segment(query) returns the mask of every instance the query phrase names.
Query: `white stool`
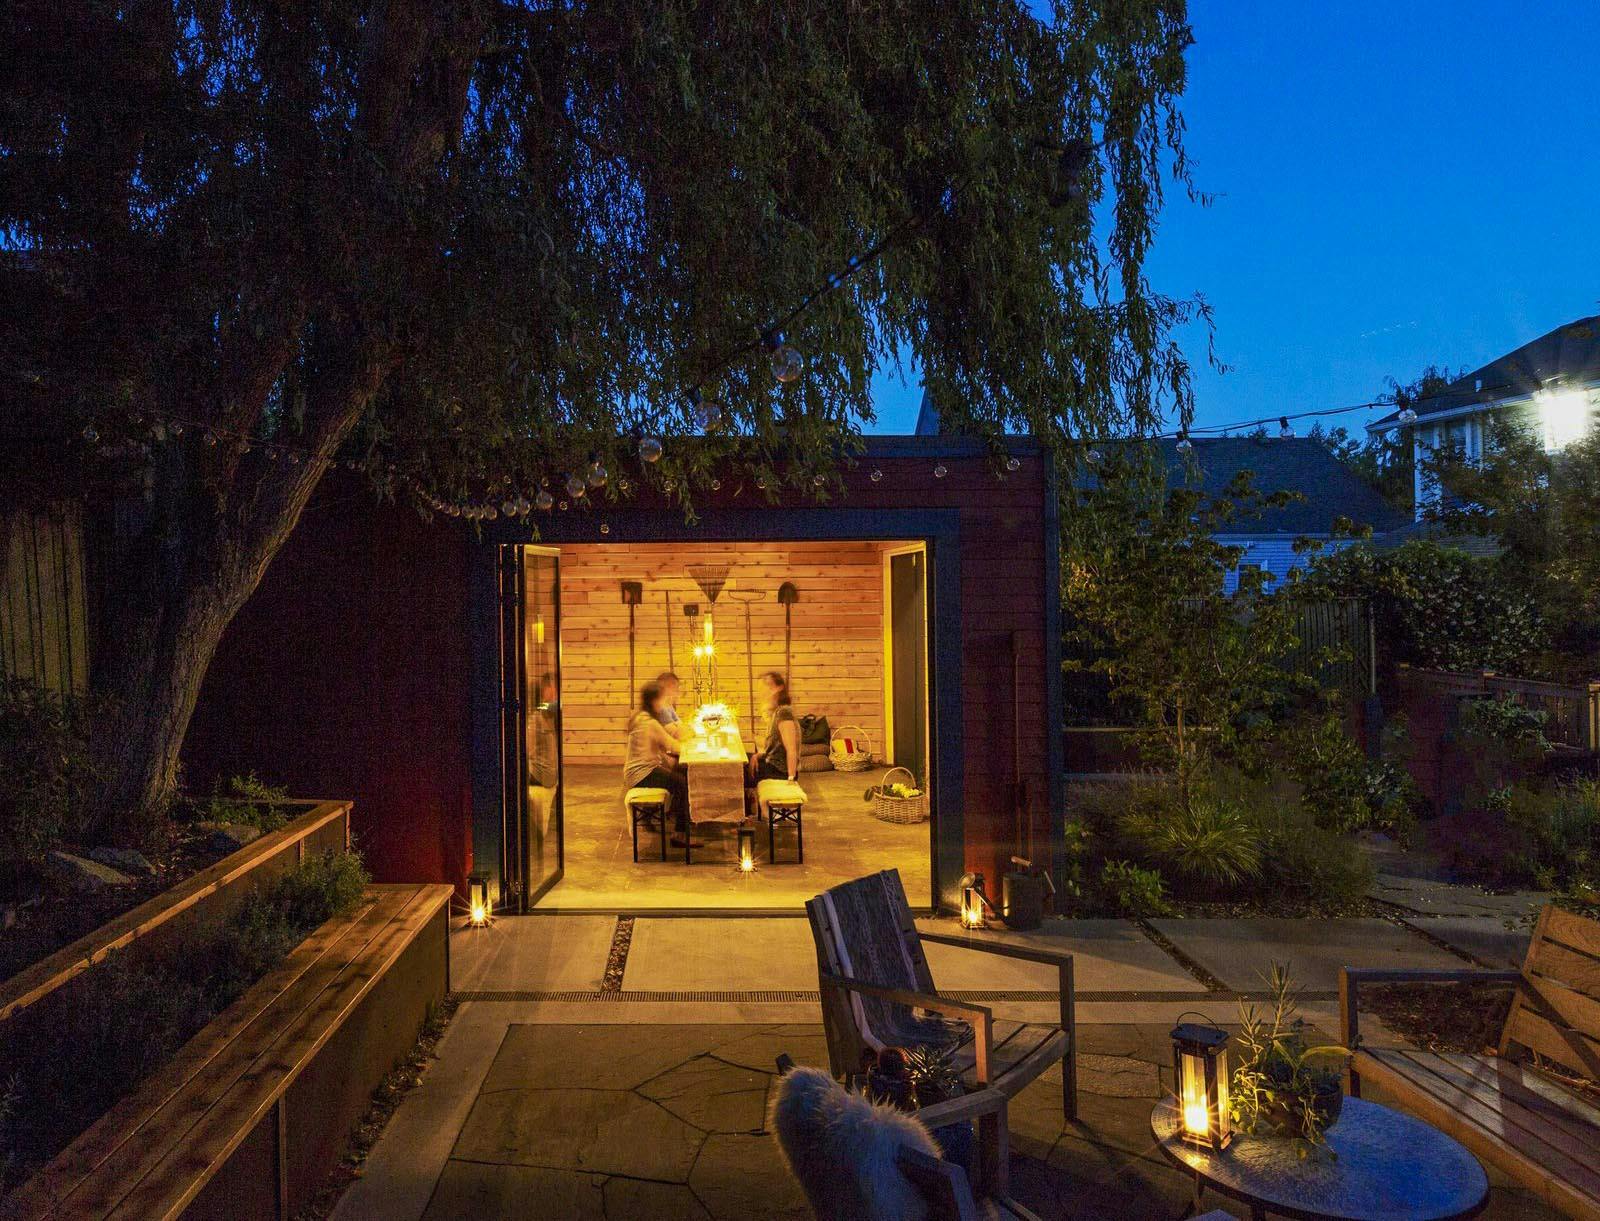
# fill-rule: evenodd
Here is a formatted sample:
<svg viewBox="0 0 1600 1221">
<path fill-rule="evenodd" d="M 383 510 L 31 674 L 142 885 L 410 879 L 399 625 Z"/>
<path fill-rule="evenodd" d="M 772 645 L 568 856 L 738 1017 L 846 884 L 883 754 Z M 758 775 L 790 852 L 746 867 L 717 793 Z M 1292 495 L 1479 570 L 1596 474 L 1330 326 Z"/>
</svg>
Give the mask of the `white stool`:
<svg viewBox="0 0 1600 1221">
<path fill-rule="evenodd" d="M 632 834 L 633 860 L 636 864 L 639 860 L 638 835 L 640 823 L 651 817 L 658 818 L 660 835 L 660 860 L 667 860 L 667 816 L 671 802 L 671 794 L 666 790 L 657 788 L 637 787 L 628 790 L 623 800 L 629 813 Z"/>
<path fill-rule="evenodd" d="M 797 782 L 779 779 L 763 779 L 757 785 L 758 806 L 766 818 L 769 835 L 769 864 L 775 864 L 775 826 L 778 821 L 792 822 L 796 830 L 797 863 L 803 863 L 803 808 L 808 796 Z"/>
</svg>

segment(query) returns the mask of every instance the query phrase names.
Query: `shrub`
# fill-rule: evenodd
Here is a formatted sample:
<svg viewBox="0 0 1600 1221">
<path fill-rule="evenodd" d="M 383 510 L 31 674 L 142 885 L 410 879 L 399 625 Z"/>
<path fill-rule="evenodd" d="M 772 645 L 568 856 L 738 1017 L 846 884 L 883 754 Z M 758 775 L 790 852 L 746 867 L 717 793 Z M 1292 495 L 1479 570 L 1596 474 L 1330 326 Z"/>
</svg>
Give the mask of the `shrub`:
<svg viewBox="0 0 1600 1221">
<path fill-rule="evenodd" d="M 1575 778 L 1544 788 L 1513 786 L 1505 792 L 1504 815 L 1506 828 L 1515 837 L 1511 855 L 1521 878 L 1534 881 L 1541 889 L 1561 890 L 1576 886 L 1600 887 L 1600 779 Z"/>
<path fill-rule="evenodd" d="M 1328 904 L 1351 903 L 1367 895 L 1375 876 L 1371 863 L 1351 838 L 1319 825 L 1303 805 L 1292 803 L 1273 803 L 1260 806 L 1253 812 L 1262 837 L 1262 883 L 1269 891 Z"/>
<path fill-rule="evenodd" d="M 1179 877 L 1202 890 L 1213 892 L 1233 888 L 1257 876 L 1261 867 L 1260 833 L 1245 808 L 1235 801 L 1213 792 L 1196 793 L 1186 810 L 1175 797 L 1152 817 L 1146 809 L 1128 814 L 1124 830 L 1165 873 Z"/>
<path fill-rule="evenodd" d="M 1127 860 L 1106 860 L 1103 865 L 1100 882 L 1105 897 L 1116 910 L 1131 916 L 1157 916 L 1169 913 L 1172 908 L 1166 897 L 1164 881 L 1158 872 L 1142 868 Z"/>
<path fill-rule="evenodd" d="M 63 839 L 79 831 L 76 820 L 96 775 L 88 753 L 90 709 L 81 698 L 58 696 L 24 679 L 0 678 L 0 869 L 33 863 Z"/>
<path fill-rule="evenodd" d="M 266 834 L 279 829 L 289 821 L 290 810 L 286 788 L 266 785 L 252 772 L 247 775 L 232 777 L 225 785 L 219 780 L 214 787 L 212 795 L 204 808 L 204 817 L 211 821 L 254 826 Z"/>
<path fill-rule="evenodd" d="M 1408 773 L 1391 763 L 1370 761 L 1348 732 L 1336 711 L 1298 720 L 1287 729 L 1280 745 L 1287 770 L 1302 787 L 1301 799 L 1321 827 L 1348 834 L 1364 830 L 1378 830 L 1402 840 L 1408 837 L 1415 824 L 1414 806 L 1420 797 Z"/>
</svg>

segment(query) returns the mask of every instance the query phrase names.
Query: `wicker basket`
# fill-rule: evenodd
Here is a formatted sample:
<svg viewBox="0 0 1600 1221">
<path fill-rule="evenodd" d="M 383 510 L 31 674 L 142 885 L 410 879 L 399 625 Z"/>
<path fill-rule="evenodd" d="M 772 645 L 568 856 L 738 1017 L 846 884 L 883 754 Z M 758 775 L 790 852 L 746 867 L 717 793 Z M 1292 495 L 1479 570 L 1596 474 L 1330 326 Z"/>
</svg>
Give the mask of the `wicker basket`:
<svg viewBox="0 0 1600 1221">
<path fill-rule="evenodd" d="M 882 790 L 895 781 L 897 774 L 903 774 L 904 780 L 910 787 L 917 788 L 915 775 L 904 767 L 894 767 L 885 774 L 872 798 L 873 815 L 880 820 L 892 823 L 907 824 L 925 822 L 928 817 L 927 792 L 924 787 L 915 797 L 897 797 L 886 793 Z"/>
<path fill-rule="evenodd" d="M 872 741 L 864 729 L 855 725 L 841 725 L 831 731 L 828 757 L 835 770 L 847 772 L 863 771 L 873 765 Z M 847 738 L 854 743 L 854 749 L 846 748 Z"/>
</svg>

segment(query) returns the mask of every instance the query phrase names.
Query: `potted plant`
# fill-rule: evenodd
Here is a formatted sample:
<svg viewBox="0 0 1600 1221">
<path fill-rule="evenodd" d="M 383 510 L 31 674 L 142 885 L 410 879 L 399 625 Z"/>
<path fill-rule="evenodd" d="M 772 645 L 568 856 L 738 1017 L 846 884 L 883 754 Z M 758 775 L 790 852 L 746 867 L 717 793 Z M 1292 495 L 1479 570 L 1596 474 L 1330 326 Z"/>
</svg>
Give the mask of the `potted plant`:
<svg viewBox="0 0 1600 1221">
<path fill-rule="evenodd" d="M 1343 1102 L 1343 1069 L 1350 1050 L 1334 1044 L 1310 1044 L 1305 1020 L 1298 1016 L 1298 995 L 1284 966 L 1275 963 L 1268 978 L 1271 1006 L 1265 1015 L 1253 1004 L 1241 1004 L 1241 1027 L 1237 1040 L 1242 1055 L 1231 1080 L 1230 1099 L 1231 1118 L 1236 1130 L 1246 1134 L 1279 1136 L 1305 1142 L 1303 1151 L 1325 1143 L 1325 1132 L 1336 1122 Z"/>
</svg>

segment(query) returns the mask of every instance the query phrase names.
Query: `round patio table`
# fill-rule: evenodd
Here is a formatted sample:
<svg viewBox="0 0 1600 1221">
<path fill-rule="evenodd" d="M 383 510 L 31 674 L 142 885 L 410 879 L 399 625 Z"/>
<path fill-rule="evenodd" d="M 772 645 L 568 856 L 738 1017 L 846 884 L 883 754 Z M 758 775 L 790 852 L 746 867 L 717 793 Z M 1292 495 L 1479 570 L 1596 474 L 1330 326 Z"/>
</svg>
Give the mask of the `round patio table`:
<svg viewBox="0 0 1600 1221">
<path fill-rule="evenodd" d="M 1166 1157 L 1195 1176 L 1194 1210 L 1198 1212 L 1205 1187 L 1249 1205 L 1254 1220 L 1272 1213 L 1283 1217 L 1351 1221 L 1442 1221 L 1473 1216 L 1485 1206 L 1488 1187 L 1485 1172 L 1471 1152 L 1446 1134 L 1406 1114 L 1357 1098 L 1345 1098 L 1338 1120 L 1326 1131 L 1326 1141 L 1336 1158 L 1315 1149 L 1302 1158 L 1296 1142 L 1287 1139 L 1236 1135 L 1221 1153 L 1184 1142 L 1180 1137 L 1177 1101 L 1168 1097 L 1154 1107 L 1150 1127 Z"/>
</svg>

